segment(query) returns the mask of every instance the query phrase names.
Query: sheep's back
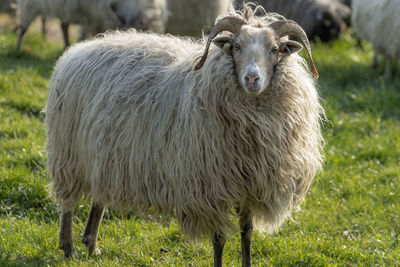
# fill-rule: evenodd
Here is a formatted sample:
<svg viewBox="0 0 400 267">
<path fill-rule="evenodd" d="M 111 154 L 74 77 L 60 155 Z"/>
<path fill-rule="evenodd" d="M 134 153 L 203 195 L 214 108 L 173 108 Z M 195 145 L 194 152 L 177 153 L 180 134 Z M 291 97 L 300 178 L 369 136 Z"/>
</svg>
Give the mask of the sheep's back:
<svg viewBox="0 0 400 267">
<path fill-rule="evenodd" d="M 156 118 L 165 115 L 171 101 L 180 101 L 182 86 L 175 85 L 166 92 L 163 80 L 166 72 L 175 69 L 173 65 L 180 64 L 190 51 L 199 47 L 192 42 L 172 37 L 149 34 L 138 34 L 133 31 L 129 33 L 116 33 L 75 45 L 66 51 L 56 64 L 50 84 L 50 90 L 47 108 L 49 167 L 53 180 L 57 181 L 58 169 L 74 169 L 69 175 L 84 182 L 77 188 L 76 197 L 84 192 L 98 196 L 105 202 L 114 202 L 121 207 L 131 199 L 127 196 L 121 203 L 116 197 L 121 193 L 108 190 L 108 195 L 104 197 L 105 188 L 114 188 L 118 190 L 127 188 L 118 184 L 112 177 L 116 177 L 121 181 L 128 181 L 132 174 L 117 172 L 122 171 L 138 172 L 129 166 L 112 166 L 117 162 L 126 164 L 129 160 L 121 157 L 129 156 L 134 157 L 149 150 L 144 145 L 134 155 L 130 155 L 129 147 L 135 144 L 136 140 L 149 140 L 148 132 L 156 132 L 158 125 L 150 122 L 152 117 Z M 103 187 L 110 182 L 110 187 Z M 61 199 L 64 193 L 59 193 Z M 149 203 L 147 199 L 142 201 Z"/>
</svg>

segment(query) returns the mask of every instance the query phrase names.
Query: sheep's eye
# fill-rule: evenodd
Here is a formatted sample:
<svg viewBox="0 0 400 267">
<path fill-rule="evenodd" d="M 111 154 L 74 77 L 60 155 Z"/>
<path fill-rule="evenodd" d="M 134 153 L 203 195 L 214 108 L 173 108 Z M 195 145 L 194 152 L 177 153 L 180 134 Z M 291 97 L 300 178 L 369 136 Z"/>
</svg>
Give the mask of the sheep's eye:
<svg viewBox="0 0 400 267">
<path fill-rule="evenodd" d="M 237 50 L 237 51 L 241 49 L 239 44 L 237 43 L 234 44 L 235 50 Z"/>
<path fill-rule="evenodd" d="M 278 51 L 278 47 L 274 47 L 271 49 L 271 53 L 276 54 Z"/>
</svg>

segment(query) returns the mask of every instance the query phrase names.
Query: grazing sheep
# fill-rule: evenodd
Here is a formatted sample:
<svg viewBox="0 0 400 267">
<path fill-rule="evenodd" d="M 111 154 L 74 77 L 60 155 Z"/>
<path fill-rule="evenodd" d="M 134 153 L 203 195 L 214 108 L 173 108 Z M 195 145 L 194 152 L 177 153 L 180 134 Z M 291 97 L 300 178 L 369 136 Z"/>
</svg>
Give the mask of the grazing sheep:
<svg viewBox="0 0 400 267">
<path fill-rule="evenodd" d="M 177 35 L 186 36 L 201 36 L 203 31 L 208 31 L 214 24 L 215 20 L 218 16 L 227 12 L 230 4 L 232 0 L 204 0 L 200 1 L 196 0 L 168 0 L 168 9 L 170 13 L 170 16 L 168 20 L 166 32 Z"/>
<path fill-rule="evenodd" d="M 378 54 L 383 54 L 386 58 L 386 64 L 384 76 L 385 80 L 390 80 L 392 77 L 392 69 L 391 71 L 392 60 L 400 57 L 400 6 L 400 2 L 396 0 L 373 0 L 369 1 L 353 0 L 352 3 L 352 26 L 356 34 L 361 38 L 365 39 L 372 44 L 375 51 L 373 62 L 373 66 L 377 66 Z"/>
<path fill-rule="evenodd" d="M 152 26 L 163 27 L 156 18 L 159 10 L 152 9 L 142 13 L 137 12 L 140 3 L 148 2 L 150 7 L 152 2 L 163 3 L 163 0 L 154 1 L 136 0 L 65 0 L 17 0 L 17 10 L 19 21 L 19 33 L 17 45 L 17 50 L 20 47 L 23 35 L 34 18 L 40 14 L 52 17 L 60 18 L 66 48 L 69 44 L 68 28 L 69 24 L 74 23 L 85 25 L 94 25 L 95 28 L 101 27 L 104 29 L 110 29 L 135 24 L 135 18 L 142 22 L 149 22 Z"/>
<path fill-rule="evenodd" d="M 168 17 L 168 13 L 166 0 L 130 0 L 135 2 L 127 6 L 124 2 L 118 2 L 112 6 L 114 11 L 118 16 L 122 24 L 121 27 L 124 28 L 132 27 L 141 31 L 151 30 L 158 33 L 164 33 Z M 80 31 L 80 38 L 82 41 L 85 37 L 99 33 L 105 32 L 107 30 L 106 25 L 100 22 L 99 26 L 95 24 L 89 25 L 82 25 Z"/>
<path fill-rule="evenodd" d="M 0 0 L 0 13 L 8 13 L 11 17 L 13 21 L 14 22 L 15 22 L 16 10 L 16 0 Z M 46 21 L 45 16 L 42 16 L 41 21 L 42 21 L 42 25 L 41 30 L 44 36 L 46 32 Z"/>
<path fill-rule="evenodd" d="M 74 256 L 71 227 L 73 210 L 83 195 L 93 197 L 93 203 L 82 240 L 89 247 L 89 254 L 96 250 L 96 240 L 104 208 L 110 206 L 120 210 L 147 211 L 174 214 L 182 230 L 192 237 L 212 237 L 215 266 L 222 266 L 222 254 L 226 236 L 233 227 L 231 214 L 238 212 L 242 241 L 242 264 L 250 267 L 250 251 L 253 223 L 258 230 L 269 232 L 276 230 L 303 199 L 316 173 L 321 167 L 321 149 L 322 139 L 320 125 L 322 110 L 313 78 L 305 67 L 305 60 L 296 53 L 302 48 L 300 43 L 288 40 L 285 35 L 295 36 L 304 44 L 314 76 L 318 76 L 312 60 L 309 43 L 305 33 L 296 22 L 288 20 L 278 20 L 276 14 L 265 14 L 257 18 L 251 6 L 246 5 L 242 15 L 234 12 L 218 20 L 212 29 L 203 52 L 201 41 L 134 31 L 109 33 L 101 37 L 75 45 L 66 51 L 56 64 L 51 80 L 46 119 L 48 127 L 48 165 L 52 180 L 52 190 L 61 208 L 60 245 L 66 257 Z M 222 32 L 228 33 L 217 37 Z"/>
<path fill-rule="evenodd" d="M 341 32 L 346 29 L 346 25 L 345 20 L 350 21 L 351 11 L 348 7 L 336 1 L 324 0 L 257 0 L 256 2 L 260 3 L 267 12 L 275 12 L 280 14 L 289 19 L 295 20 L 305 31 L 309 39 L 315 39 L 317 36 L 324 43 L 337 38 Z M 236 6 L 240 7 L 244 0 L 236 0 Z"/>
</svg>

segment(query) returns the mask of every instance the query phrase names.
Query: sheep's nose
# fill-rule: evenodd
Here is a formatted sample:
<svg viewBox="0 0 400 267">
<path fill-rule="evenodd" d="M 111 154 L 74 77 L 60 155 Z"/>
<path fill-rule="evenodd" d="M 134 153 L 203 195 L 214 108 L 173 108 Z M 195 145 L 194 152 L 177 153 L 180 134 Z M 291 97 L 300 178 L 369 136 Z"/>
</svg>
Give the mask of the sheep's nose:
<svg viewBox="0 0 400 267">
<path fill-rule="evenodd" d="M 245 76 L 246 83 L 250 85 L 255 85 L 260 78 L 257 74 L 249 73 L 248 72 Z"/>
</svg>

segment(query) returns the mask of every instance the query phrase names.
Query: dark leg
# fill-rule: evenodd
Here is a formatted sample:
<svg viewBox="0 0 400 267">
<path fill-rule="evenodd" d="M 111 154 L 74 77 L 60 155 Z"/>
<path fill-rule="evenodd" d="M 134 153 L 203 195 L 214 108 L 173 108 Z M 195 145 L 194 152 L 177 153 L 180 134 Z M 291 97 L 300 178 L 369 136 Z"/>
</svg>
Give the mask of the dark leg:
<svg viewBox="0 0 400 267">
<path fill-rule="evenodd" d="M 91 256 L 95 251 L 95 254 L 99 254 L 99 252 L 96 245 L 99 228 L 103 215 L 105 209 L 104 206 L 98 204 L 94 202 L 93 201 L 92 205 L 88 220 L 86 225 L 84 233 L 82 237 L 82 242 L 88 247 L 89 251 L 89 256 Z"/>
<path fill-rule="evenodd" d="M 46 37 L 46 17 L 42 15 L 41 22 L 42 22 L 42 26 L 41 30 L 44 37 Z"/>
<path fill-rule="evenodd" d="M 373 67 L 375 69 L 379 68 L 378 67 L 378 51 L 377 53 L 375 49 L 373 56 L 372 68 Z"/>
<path fill-rule="evenodd" d="M 18 39 L 16 47 L 17 50 L 19 50 L 22 42 L 22 39 L 27 29 L 28 28 L 19 27 L 18 30 Z"/>
<path fill-rule="evenodd" d="M 214 254 L 214 267 L 222 267 L 222 263 L 223 257 L 222 259 L 223 253 L 223 249 L 225 244 L 226 238 L 222 235 L 214 233 L 212 241 L 213 242 Z"/>
<path fill-rule="evenodd" d="M 240 211 L 239 213 L 239 217 L 240 217 L 239 221 L 241 232 L 241 237 L 242 259 L 242 266 L 246 267 L 250 267 L 251 265 L 251 252 L 252 232 L 253 230 L 252 217 L 251 213 L 248 211 Z"/>
<path fill-rule="evenodd" d="M 72 211 L 62 212 L 60 222 L 59 244 L 60 249 L 62 249 L 66 258 L 76 257 L 76 254 L 73 247 L 72 227 L 72 223 L 73 209 Z"/>
<path fill-rule="evenodd" d="M 69 39 L 68 28 L 69 24 L 67 23 L 61 23 L 61 27 L 62 29 L 63 35 L 65 46 L 66 49 L 69 45 Z"/>
<path fill-rule="evenodd" d="M 392 59 L 390 57 L 386 57 L 386 64 L 385 69 L 384 78 L 386 81 L 390 81 L 392 78 Z"/>
</svg>

